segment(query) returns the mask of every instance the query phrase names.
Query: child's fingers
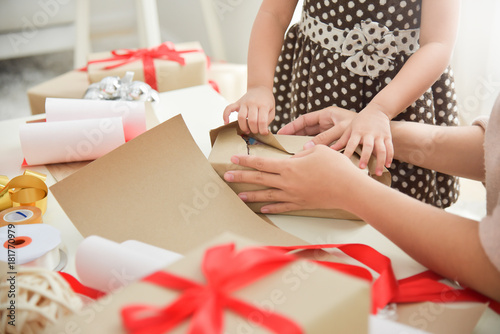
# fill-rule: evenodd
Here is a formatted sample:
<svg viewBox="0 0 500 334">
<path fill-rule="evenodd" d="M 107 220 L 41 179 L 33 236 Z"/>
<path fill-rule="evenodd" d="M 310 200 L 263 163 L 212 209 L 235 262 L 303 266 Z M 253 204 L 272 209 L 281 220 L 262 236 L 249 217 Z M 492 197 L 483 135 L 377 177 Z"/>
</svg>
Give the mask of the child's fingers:
<svg viewBox="0 0 500 334">
<path fill-rule="evenodd" d="M 244 105 L 242 105 L 239 110 L 238 115 L 238 122 L 239 126 L 243 133 L 249 134 L 250 132 L 247 122 L 248 112 L 247 107 Z"/>
<path fill-rule="evenodd" d="M 377 138 L 375 142 L 375 151 L 374 151 L 376 158 L 376 167 L 375 172 L 378 176 L 382 175 L 383 171 L 384 164 L 386 163 L 387 159 L 387 149 L 384 142 L 383 138 Z"/>
<path fill-rule="evenodd" d="M 316 145 L 322 144 L 325 145 L 329 145 L 340 138 L 341 137 L 343 133 L 343 129 L 337 126 L 333 126 L 333 127 L 325 131 L 320 133 L 314 137 L 311 141 Z"/>
<path fill-rule="evenodd" d="M 331 148 L 338 151 L 344 148 L 347 144 L 350 138 L 351 133 L 351 129 L 349 126 L 349 128 L 345 130 L 341 137 L 338 139 L 336 143 L 331 146 Z"/>
<path fill-rule="evenodd" d="M 265 107 L 261 108 L 260 108 L 259 112 L 258 125 L 257 123 L 258 129 L 258 133 L 265 135 L 267 135 L 269 132 L 268 126 L 270 122 L 270 119 L 274 118 L 274 111 L 269 109 Z"/>
<path fill-rule="evenodd" d="M 355 135 L 351 136 L 345 147 L 344 154 L 346 156 L 350 158 L 353 154 L 357 147 L 359 146 L 360 142 L 360 138 L 358 135 Z M 361 167 L 359 168 L 365 168 L 363 167 L 359 166 Z"/>
<path fill-rule="evenodd" d="M 386 138 L 384 142 L 387 151 L 385 165 L 388 168 L 390 168 L 394 155 L 394 149 L 393 145 L 392 140 L 391 138 Z"/>
<path fill-rule="evenodd" d="M 363 144 L 362 149 L 362 154 L 361 152 L 359 167 L 362 169 L 366 168 L 366 167 L 371 156 L 373 152 L 375 144 L 374 145 L 374 140 L 373 136 L 369 135 L 365 135 L 367 136 L 363 137 L 362 144 Z M 349 142 L 345 150 L 347 151 L 350 144 Z M 383 162 L 384 160 L 385 162 L 385 156 L 384 158 Z M 351 149 L 352 145 L 349 149 Z M 356 147 L 354 147 L 355 151 Z"/>
<path fill-rule="evenodd" d="M 238 111 L 239 107 L 237 103 L 234 103 L 229 105 L 224 109 L 223 114 L 223 119 L 225 124 L 228 124 L 229 122 L 229 115 L 233 112 Z"/>
<path fill-rule="evenodd" d="M 258 120 L 260 116 L 259 114 L 259 110 L 258 106 L 254 105 L 252 105 L 248 107 L 248 112 L 247 121 L 249 129 L 251 133 L 258 133 Z"/>
</svg>

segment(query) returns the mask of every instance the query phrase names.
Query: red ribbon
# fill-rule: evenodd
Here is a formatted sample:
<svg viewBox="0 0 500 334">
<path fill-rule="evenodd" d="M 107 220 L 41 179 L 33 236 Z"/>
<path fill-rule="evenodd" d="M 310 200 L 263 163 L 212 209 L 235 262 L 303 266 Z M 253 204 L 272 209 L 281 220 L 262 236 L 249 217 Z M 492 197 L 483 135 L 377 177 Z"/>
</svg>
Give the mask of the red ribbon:
<svg viewBox="0 0 500 334">
<path fill-rule="evenodd" d="M 397 281 L 393 272 L 390 259 L 369 246 L 362 244 L 330 244 L 283 247 L 273 246 L 262 248 L 249 248 L 236 252 L 233 244 L 212 247 L 206 251 L 202 264 L 202 270 L 207 282 L 203 284 L 162 271 L 149 275 L 144 281 L 181 292 L 180 296 L 172 303 L 164 307 L 157 307 L 145 305 L 130 305 L 122 308 L 122 318 L 124 327 L 130 332 L 136 334 L 163 333 L 175 327 L 191 316 L 191 320 L 188 333 L 222 333 L 223 325 L 223 310 L 227 308 L 251 321 L 252 316 L 259 315 L 260 325 L 275 333 L 302 333 L 300 326 L 291 320 L 276 313 L 267 311 L 232 297 L 231 293 L 260 279 L 299 258 L 287 253 L 296 250 L 310 250 L 336 248 L 367 266 L 380 275 L 372 284 L 372 314 L 392 303 L 403 303 L 427 301 L 436 302 L 470 301 L 481 302 L 489 302 L 492 309 L 500 313 L 500 304 L 468 288 L 455 289 L 438 281 L 444 278 L 430 271 Z M 372 277 L 369 271 L 363 267 L 323 261 L 312 261 L 329 268 L 372 281 Z"/>
<path fill-rule="evenodd" d="M 185 53 L 200 52 L 203 50 L 192 49 L 179 51 L 175 49 L 175 45 L 171 42 L 165 42 L 160 45 L 152 48 L 134 49 L 125 49 L 113 50 L 111 53 L 114 57 L 89 61 L 87 66 L 94 63 L 122 60 L 121 62 L 111 65 L 105 66 L 103 69 L 107 70 L 116 68 L 137 60 L 142 60 L 145 82 L 149 84 L 153 89 L 158 90 L 154 59 L 168 60 L 176 62 L 183 66 L 185 65 L 185 60 L 181 55 Z"/>
</svg>

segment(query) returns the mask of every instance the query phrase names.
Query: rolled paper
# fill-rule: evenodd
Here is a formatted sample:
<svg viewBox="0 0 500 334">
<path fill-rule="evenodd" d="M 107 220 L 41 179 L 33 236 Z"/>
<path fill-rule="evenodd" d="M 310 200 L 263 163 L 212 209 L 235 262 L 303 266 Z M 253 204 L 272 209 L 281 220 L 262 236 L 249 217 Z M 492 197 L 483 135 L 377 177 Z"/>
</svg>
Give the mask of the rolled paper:
<svg viewBox="0 0 500 334">
<path fill-rule="evenodd" d="M 43 223 L 42 218 L 42 213 L 40 209 L 36 207 L 30 206 L 18 206 L 11 208 L 7 209 L 0 212 L 0 227 L 6 226 L 10 224 L 18 225 L 33 224 L 38 224 Z"/>
<path fill-rule="evenodd" d="M 9 225 L 0 228 L 0 260 L 4 262 L 13 263 L 28 266 L 42 267 L 48 269 L 54 269 L 60 261 L 60 254 L 59 250 L 62 244 L 62 240 L 59 230 L 47 224 L 30 224 L 28 225 Z"/>
<path fill-rule="evenodd" d="M 123 101 L 119 100 L 115 101 L 101 100 L 77 99 L 51 98 L 47 98 L 45 107 L 46 109 L 46 117 L 47 123 L 66 121 L 102 118 L 122 117 L 123 121 L 123 125 L 125 140 L 128 141 L 132 139 L 146 131 L 145 103 L 138 101 Z"/>
<path fill-rule="evenodd" d="M 29 174 L 25 171 L 24 175 L 18 176 L 9 181 L 3 188 L 0 188 L 0 197 L 2 205 L 8 205 L 8 207 L 15 206 L 35 206 L 39 208 L 43 215 L 46 212 L 48 188 L 43 179 L 39 178 L 46 175 L 39 173 L 33 173 Z M 8 196 L 8 200 L 4 199 Z"/>
<path fill-rule="evenodd" d="M 89 236 L 83 240 L 77 249 L 75 260 L 76 270 L 81 283 L 86 286 L 105 292 L 110 292 L 136 281 L 182 258 L 182 255 L 163 249 L 137 241 L 130 240 L 120 244 L 98 236 Z"/>
<path fill-rule="evenodd" d="M 22 149 L 27 165 L 38 165 L 79 161 L 94 160 L 113 150 L 125 142 L 123 123 L 121 117 L 115 117 L 111 118 L 101 118 L 66 121 L 22 124 L 20 128 L 20 137 Z"/>
</svg>

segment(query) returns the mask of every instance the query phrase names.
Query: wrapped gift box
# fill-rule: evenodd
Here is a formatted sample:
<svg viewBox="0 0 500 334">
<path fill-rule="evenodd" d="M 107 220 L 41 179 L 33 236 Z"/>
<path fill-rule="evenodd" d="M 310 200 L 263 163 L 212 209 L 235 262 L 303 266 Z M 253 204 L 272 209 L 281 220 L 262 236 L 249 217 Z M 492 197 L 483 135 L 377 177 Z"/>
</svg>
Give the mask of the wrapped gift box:
<svg viewBox="0 0 500 334">
<path fill-rule="evenodd" d="M 230 170 L 247 169 L 251 169 L 231 163 L 230 158 L 234 155 L 251 155 L 276 158 L 285 159 L 302 150 L 305 143 L 311 140 L 309 136 L 276 135 L 270 134 L 266 136 L 258 134 L 252 134 L 252 139 L 248 139 L 241 135 L 236 121 L 227 125 L 212 130 L 210 134 L 213 147 L 208 159 L 212 166 L 220 177 L 223 178 L 224 173 Z M 332 209 L 328 210 L 320 209 L 322 210 L 300 210 L 287 212 L 283 214 L 303 216 L 344 219 L 360 219 L 352 214 L 343 210 Z M 391 179 L 389 171 L 385 168 L 382 176 L 375 175 L 375 159 L 370 159 L 367 170 L 368 174 L 373 178 L 387 185 L 390 185 Z M 230 183 L 229 181 L 228 185 L 237 193 L 256 190 L 267 189 L 259 185 L 240 183 Z M 261 207 L 269 203 L 246 203 L 255 212 L 260 212 Z M 357 167 L 359 164 L 359 151 L 351 156 L 351 160 Z"/>
<path fill-rule="evenodd" d="M 45 113 L 45 100 L 50 97 L 55 98 L 73 98 L 82 99 L 89 85 L 87 73 L 82 71 L 74 70 L 37 85 L 28 89 L 27 93 L 31 109 L 32 115 Z"/>
<path fill-rule="evenodd" d="M 287 262 L 273 271 L 267 272 L 257 279 L 233 289 L 224 283 L 234 284 L 235 279 L 244 279 L 253 273 L 247 261 L 238 260 L 237 252 L 246 251 L 255 246 L 254 242 L 226 232 L 190 252 L 182 259 L 166 268 L 166 272 L 204 286 L 207 281 L 207 271 L 213 280 L 211 287 L 220 284 L 226 286 L 225 295 L 256 307 L 247 313 L 248 319 L 230 309 L 234 302 L 222 306 L 222 333 L 271 333 L 260 325 L 265 317 L 270 317 L 261 310 L 278 314 L 292 321 L 305 333 L 367 333 L 370 305 L 370 284 L 363 280 L 333 270 L 303 259 Z M 127 306 L 144 305 L 160 308 L 170 305 L 181 296 L 183 292 L 164 286 L 141 280 L 106 298 L 102 303 L 98 300 L 77 315 L 58 322 L 54 328 L 49 328 L 45 333 L 60 333 L 69 324 L 85 333 L 127 333 L 122 322 L 121 311 Z M 196 321 L 196 316 L 188 316 L 167 333 L 186 333 L 192 321 Z M 210 266 L 204 254 L 207 249 L 212 250 L 223 247 L 225 251 L 233 245 L 237 248 L 228 254 L 217 253 Z M 207 298 L 201 297 L 193 308 L 201 310 L 197 307 L 216 307 L 217 303 L 206 303 Z M 156 331 L 141 326 L 143 331 L 150 333 L 165 333 L 165 330 Z M 168 315 L 162 316 L 160 322 L 170 320 Z M 203 329 L 207 332 L 213 333 L 204 325 Z M 214 276 L 227 278 L 219 281 Z M 202 273 L 202 260 L 206 269 Z M 147 319 L 145 327 L 152 323 Z M 88 321 L 91 313 L 93 321 Z M 252 253 L 246 253 L 253 259 Z M 282 328 L 282 332 L 289 332 Z M 186 300 L 181 307 L 186 305 Z"/>
<path fill-rule="evenodd" d="M 159 92 L 163 92 L 207 83 L 207 58 L 199 42 L 190 42 L 174 44 L 167 42 L 158 47 L 166 45 L 176 51 L 169 51 L 167 50 L 163 53 L 153 48 L 151 52 L 153 59 L 153 66 L 152 70 L 157 80 L 145 77 L 145 72 L 144 63 L 141 57 L 138 53 L 147 52 L 146 49 L 130 50 L 115 50 L 121 56 L 115 56 L 110 52 L 102 52 L 90 54 L 88 60 L 89 62 L 87 67 L 89 79 L 91 83 L 99 82 L 104 78 L 110 76 L 116 76 L 123 77 L 127 71 L 134 72 L 134 80 L 146 82 Z M 129 59 L 123 58 L 123 54 L 127 52 L 136 54 Z"/>
</svg>

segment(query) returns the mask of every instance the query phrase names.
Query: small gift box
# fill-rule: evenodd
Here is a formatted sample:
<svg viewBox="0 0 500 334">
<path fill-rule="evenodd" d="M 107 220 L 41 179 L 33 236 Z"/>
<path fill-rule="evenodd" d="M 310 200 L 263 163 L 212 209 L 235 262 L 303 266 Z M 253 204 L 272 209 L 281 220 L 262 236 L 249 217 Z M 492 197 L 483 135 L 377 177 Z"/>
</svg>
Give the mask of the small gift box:
<svg viewBox="0 0 500 334">
<path fill-rule="evenodd" d="M 106 298 L 101 302 L 97 300 L 98 307 L 91 304 L 79 314 L 66 319 L 47 331 L 53 333 L 62 331 L 68 324 L 85 333 L 227 333 L 367 333 L 370 308 L 370 286 L 367 281 L 326 268 L 314 262 L 298 258 L 281 250 L 252 246 L 253 242 L 232 234 L 226 233 L 195 249 L 183 259 L 141 280 Z"/>
<path fill-rule="evenodd" d="M 37 85 L 28 89 L 27 93 L 32 115 L 45 113 L 45 104 L 46 98 L 52 97 L 53 98 L 71 98 L 82 99 L 89 85 L 87 73 L 82 71 L 74 70 Z"/>
<path fill-rule="evenodd" d="M 250 137 L 242 135 L 236 121 L 227 125 L 211 130 L 210 135 L 213 147 L 208 159 L 212 166 L 221 178 L 223 178 L 224 173 L 230 170 L 249 169 L 238 165 L 233 164 L 230 160 L 233 155 L 250 155 L 283 159 L 288 158 L 302 150 L 305 143 L 311 140 L 311 137 L 305 136 L 283 135 L 276 135 L 270 134 L 265 136 L 258 134 L 251 134 Z M 360 219 L 356 216 L 343 210 L 335 209 L 328 210 L 322 209 L 320 210 L 301 210 L 286 212 L 285 214 L 303 216 L 344 219 Z M 370 159 L 367 170 L 368 174 L 373 178 L 384 184 L 390 185 L 391 179 L 389 171 L 384 168 L 384 173 L 380 176 L 375 175 L 375 159 Z M 236 193 L 264 189 L 264 187 L 259 185 L 240 183 L 227 183 Z M 261 207 L 268 203 L 247 203 L 250 208 L 255 212 L 260 212 Z M 351 156 L 351 160 L 357 167 L 359 164 L 359 150 Z"/>
<path fill-rule="evenodd" d="M 198 42 L 191 42 L 176 44 L 170 42 L 166 42 L 156 47 L 147 49 L 128 49 L 114 50 L 110 52 L 93 53 L 89 56 L 87 68 L 89 80 L 92 83 L 100 82 L 103 78 L 111 76 L 123 77 L 127 71 L 134 72 L 134 79 L 140 81 L 146 82 L 154 89 L 160 92 L 200 85 L 207 83 L 207 76 L 206 72 L 207 64 L 207 58 L 201 46 Z"/>
</svg>

